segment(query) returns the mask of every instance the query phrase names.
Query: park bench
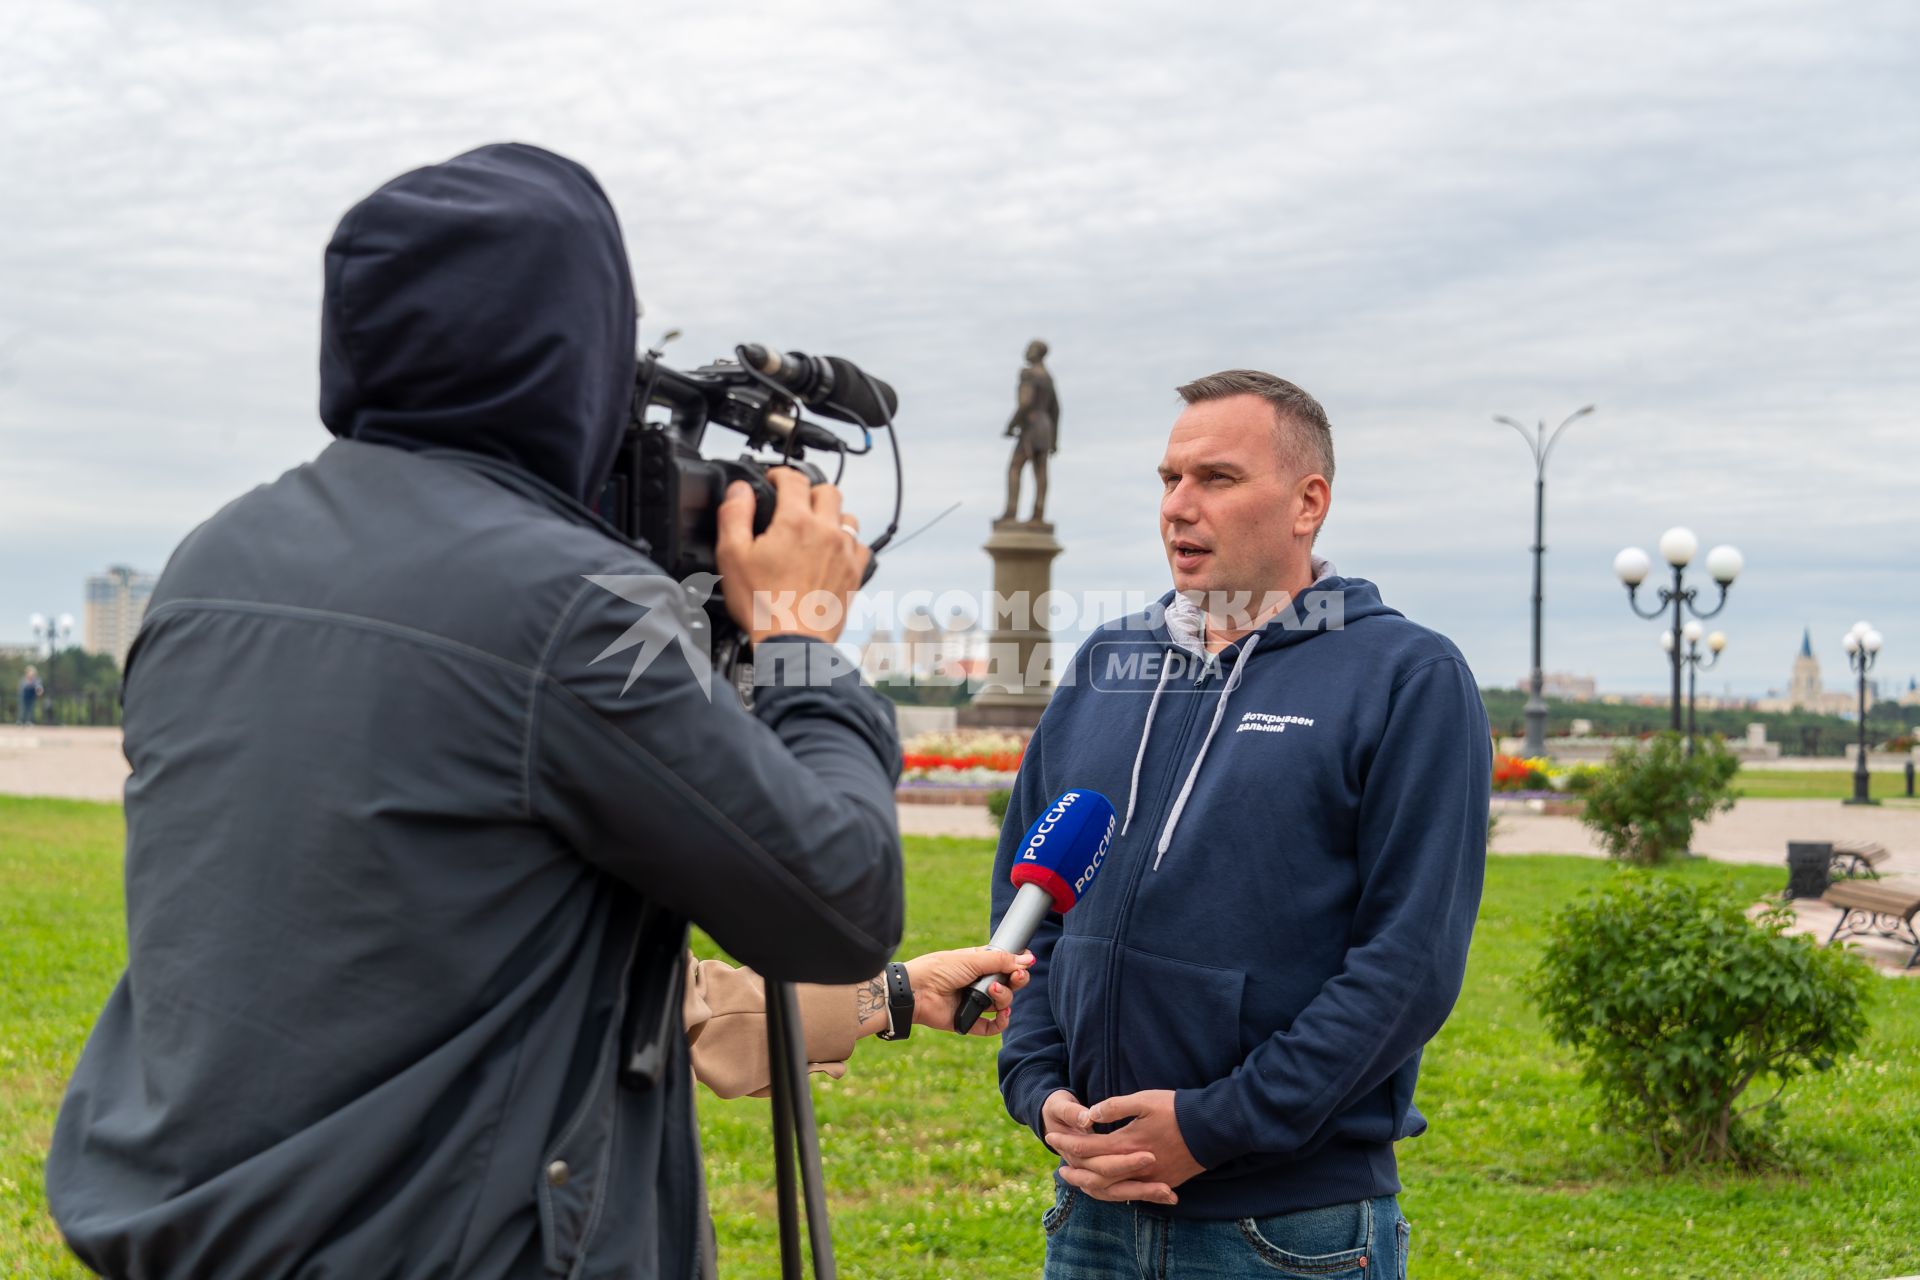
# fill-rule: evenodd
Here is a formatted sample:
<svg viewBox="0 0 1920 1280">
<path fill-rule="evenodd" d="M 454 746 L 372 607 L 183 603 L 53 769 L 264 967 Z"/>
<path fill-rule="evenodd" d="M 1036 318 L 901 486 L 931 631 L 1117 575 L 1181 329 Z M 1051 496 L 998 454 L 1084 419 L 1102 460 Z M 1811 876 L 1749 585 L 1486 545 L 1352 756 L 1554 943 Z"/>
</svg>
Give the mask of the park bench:
<svg viewBox="0 0 1920 1280">
<path fill-rule="evenodd" d="M 1829 945 L 1841 937 L 1875 935 L 1889 938 L 1914 946 L 1905 967 L 1911 968 L 1920 963 L 1920 935 L 1916 935 L 1914 917 L 1920 910 L 1920 883 L 1896 880 L 1869 880 L 1849 879 L 1833 883 L 1822 896 L 1826 902 L 1842 910 L 1841 916 L 1828 940 Z"/>
<path fill-rule="evenodd" d="M 1832 874 L 1837 878 L 1879 878 L 1878 868 L 1890 858 L 1890 852 L 1884 844 L 1869 840 L 1833 841 L 1831 865 Z"/>
</svg>

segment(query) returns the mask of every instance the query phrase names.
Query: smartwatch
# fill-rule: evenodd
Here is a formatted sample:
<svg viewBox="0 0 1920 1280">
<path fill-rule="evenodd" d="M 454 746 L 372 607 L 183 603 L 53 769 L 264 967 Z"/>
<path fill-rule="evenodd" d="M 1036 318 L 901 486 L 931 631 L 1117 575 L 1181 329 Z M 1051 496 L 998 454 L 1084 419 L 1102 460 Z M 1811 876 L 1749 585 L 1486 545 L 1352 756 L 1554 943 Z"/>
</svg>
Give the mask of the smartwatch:
<svg viewBox="0 0 1920 1280">
<path fill-rule="evenodd" d="M 886 968 L 888 1028 L 876 1033 L 881 1040 L 898 1041 L 907 1039 L 911 1032 L 915 1007 L 915 1000 L 904 963 L 892 962 Z"/>
</svg>

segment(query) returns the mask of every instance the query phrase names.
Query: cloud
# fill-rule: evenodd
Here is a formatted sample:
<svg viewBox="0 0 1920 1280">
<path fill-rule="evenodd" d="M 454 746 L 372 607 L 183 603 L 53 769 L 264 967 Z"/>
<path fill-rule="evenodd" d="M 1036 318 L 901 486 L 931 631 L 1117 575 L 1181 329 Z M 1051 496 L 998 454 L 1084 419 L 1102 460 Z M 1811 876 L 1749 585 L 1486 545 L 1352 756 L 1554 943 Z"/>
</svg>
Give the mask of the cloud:
<svg viewBox="0 0 1920 1280">
<path fill-rule="evenodd" d="M 1001 503 L 1012 382 L 1027 338 L 1047 337 L 1065 408 L 1052 509 L 1067 547 L 1055 583 L 1068 591 L 1160 586 L 1152 470 L 1183 379 L 1239 363 L 1271 368 L 1313 389 L 1333 413 L 1342 471 L 1325 549 L 1461 644 L 1484 682 L 1509 683 L 1526 665 L 1531 489 L 1525 454 L 1490 414 L 1551 418 L 1599 402 L 1555 454 L 1548 492 L 1548 663 L 1617 687 L 1660 688 L 1657 628 L 1629 616 L 1608 570 L 1613 551 L 1681 522 L 1746 550 L 1750 567 L 1721 621 L 1734 640 L 1715 682 L 1756 692 L 1782 684 L 1803 624 L 1836 634 L 1863 613 L 1887 633 L 1889 672 L 1920 647 L 1920 604 L 1900 586 L 1914 563 L 1920 194 L 1916 12 L 1901 4 L 1655 4 L 1360 6 L 1301 12 L 1238 7 L 778 5 L 753 9 L 464 6 L 32 5 L 0 59 L 0 108 L 23 126 L 0 138 L 8 232 L 0 253 L 0 425 L 7 464 L 0 471 L 0 637 L 22 632 L 27 611 L 77 605 L 80 576 L 114 559 L 155 566 L 193 522 L 324 444 L 314 413 L 320 251 L 340 211 L 395 172 L 513 136 L 568 152 L 596 169 L 623 217 L 649 335 L 684 328 L 674 359 L 702 360 L 746 339 L 851 355 L 902 390 L 909 530 L 959 499 L 962 509 L 884 562 L 881 583 L 984 589 L 986 524 Z M 850 474 L 851 505 L 876 529 L 891 506 L 890 467 L 877 458 Z"/>
</svg>

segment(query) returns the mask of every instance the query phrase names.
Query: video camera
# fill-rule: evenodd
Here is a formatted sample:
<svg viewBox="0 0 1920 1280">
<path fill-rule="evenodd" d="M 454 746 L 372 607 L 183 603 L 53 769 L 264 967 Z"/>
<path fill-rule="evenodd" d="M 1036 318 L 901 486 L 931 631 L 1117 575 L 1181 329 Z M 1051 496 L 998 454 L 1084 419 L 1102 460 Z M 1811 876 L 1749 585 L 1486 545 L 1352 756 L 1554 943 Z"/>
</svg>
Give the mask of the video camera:
<svg viewBox="0 0 1920 1280">
<path fill-rule="evenodd" d="M 640 358 L 629 422 L 608 483 L 596 508 L 620 532 L 642 544 L 652 560 L 676 581 L 689 586 L 690 602 L 700 605 L 711 629 L 711 654 L 715 670 L 749 701 L 752 672 L 746 661 L 746 638 L 728 615 L 722 595 L 698 584 L 697 575 L 716 575 L 717 509 L 731 481 L 745 481 L 755 493 L 754 532 L 764 532 L 771 520 L 776 496 L 766 471 L 775 466 L 795 467 L 817 484 L 830 478 L 805 456 L 807 449 L 839 455 L 832 482 L 838 484 L 848 457 L 871 453 L 873 430 L 888 431 L 895 463 L 895 506 L 889 526 L 867 546 L 872 554 L 865 577 L 871 578 L 879 552 L 896 533 L 901 510 L 902 470 L 892 419 L 898 403 L 894 390 L 844 358 L 774 350 L 754 343 L 736 346 L 734 356 L 688 371 L 666 366 L 657 347 Z M 720 425 L 746 436 L 747 451 L 732 460 L 704 457 L 701 448 L 708 425 Z M 801 407 L 862 428 L 863 442 L 857 447 L 829 428 L 801 417 Z M 679 335 L 676 329 L 662 338 L 661 347 Z M 656 408 L 665 410 L 664 421 L 653 417 Z"/>
<path fill-rule="evenodd" d="M 715 574 L 716 510 L 731 481 L 747 482 L 756 493 L 755 533 L 764 531 L 772 516 L 775 492 L 765 473 L 773 466 L 797 467 L 818 485 L 830 478 L 804 456 L 807 449 L 840 455 L 832 481 L 838 483 L 847 457 L 871 452 L 873 430 L 891 430 L 898 399 L 892 388 L 843 358 L 779 352 L 753 343 L 735 347 L 735 357 L 685 372 L 665 365 L 657 348 L 640 359 L 630 421 L 610 480 L 598 506 L 601 515 L 624 533 L 644 543 L 653 561 L 679 582 L 700 573 Z M 700 448 L 709 424 L 744 434 L 748 451 L 735 460 L 706 458 Z M 802 407 L 863 429 L 864 441 L 857 447 L 830 429 L 800 416 Z M 877 553 L 896 530 L 892 523 L 869 547 Z M 899 462 L 896 442 L 896 525 L 899 511 Z M 666 410 L 664 421 L 652 419 L 656 407 Z"/>
</svg>

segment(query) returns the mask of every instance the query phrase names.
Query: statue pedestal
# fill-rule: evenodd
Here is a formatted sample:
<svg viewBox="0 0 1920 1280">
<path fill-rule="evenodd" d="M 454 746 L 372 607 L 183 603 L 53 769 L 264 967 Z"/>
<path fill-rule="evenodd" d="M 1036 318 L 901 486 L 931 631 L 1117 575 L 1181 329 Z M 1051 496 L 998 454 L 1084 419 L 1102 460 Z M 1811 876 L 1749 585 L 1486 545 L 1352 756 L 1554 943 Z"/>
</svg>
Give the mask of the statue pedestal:
<svg viewBox="0 0 1920 1280">
<path fill-rule="evenodd" d="M 1052 695 L 1051 672 L 1045 649 L 1051 638 L 1036 607 L 1050 590 L 1051 562 L 1063 549 L 1049 523 L 998 519 L 984 548 L 994 563 L 994 592 L 1014 616 L 995 616 L 989 643 L 989 678 L 969 704 L 958 711 L 958 723 L 964 727 L 1026 729 L 1035 728 Z M 1022 676 L 1044 671 L 1044 683 L 1029 684 Z"/>
</svg>

